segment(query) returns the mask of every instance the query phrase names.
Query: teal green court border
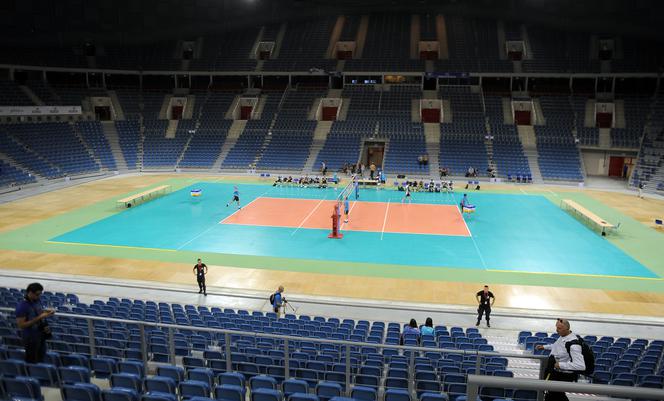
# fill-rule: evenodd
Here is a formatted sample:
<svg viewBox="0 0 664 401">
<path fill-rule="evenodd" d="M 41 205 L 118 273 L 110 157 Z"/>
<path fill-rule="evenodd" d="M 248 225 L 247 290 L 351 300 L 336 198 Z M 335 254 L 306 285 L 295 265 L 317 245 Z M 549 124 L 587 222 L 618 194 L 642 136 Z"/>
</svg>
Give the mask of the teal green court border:
<svg viewBox="0 0 664 401">
<path fill-rule="evenodd" d="M 189 178 L 170 178 L 122 195 L 116 196 L 0 235 L 0 249 L 20 251 L 160 261 L 189 264 L 198 257 L 203 258 L 208 264 L 244 268 L 266 269 L 299 272 L 369 277 L 435 281 L 466 282 L 490 282 L 494 284 L 528 285 L 664 293 L 664 261 L 661 257 L 661 249 L 664 238 L 661 234 L 626 215 L 581 192 L 571 192 L 557 193 L 553 190 L 533 190 L 523 186 L 522 193 L 542 195 L 558 206 L 563 198 L 572 199 L 611 222 L 621 222 L 620 231 L 605 238 L 661 278 L 619 277 L 613 276 L 484 270 L 479 277 L 477 270 L 448 268 L 438 269 L 416 266 L 343 262 L 226 254 L 104 245 L 65 243 L 54 242 L 49 239 L 120 212 L 115 200 L 164 184 L 171 185 L 174 192 L 197 182 L 248 183 L 243 181 L 202 177 Z M 515 192 L 502 190 L 485 190 L 486 193 Z"/>
</svg>

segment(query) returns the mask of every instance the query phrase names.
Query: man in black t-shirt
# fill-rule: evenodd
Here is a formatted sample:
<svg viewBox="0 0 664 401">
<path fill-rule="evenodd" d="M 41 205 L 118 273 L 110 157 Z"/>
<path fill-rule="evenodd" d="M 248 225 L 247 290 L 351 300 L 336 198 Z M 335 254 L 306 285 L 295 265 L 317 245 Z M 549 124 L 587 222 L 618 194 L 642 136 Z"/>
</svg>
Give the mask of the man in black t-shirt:
<svg viewBox="0 0 664 401">
<path fill-rule="evenodd" d="M 483 314 L 486 313 L 486 317 L 487 327 L 490 327 L 490 317 L 491 307 L 495 301 L 495 298 L 492 292 L 488 290 L 488 285 L 485 285 L 483 290 L 477 292 L 476 297 L 479 304 L 478 309 L 478 315 L 477 319 L 476 326 L 479 326 L 481 319 Z"/>
<path fill-rule="evenodd" d="M 208 270 L 207 266 L 203 263 L 199 257 L 197 264 L 193 267 L 193 271 L 196 276 L 199 287 L 199 294 L 202 293 L 206 296 L 207 295 L 206 291 L 205 276 L 207 274 Z"/>
</svg>

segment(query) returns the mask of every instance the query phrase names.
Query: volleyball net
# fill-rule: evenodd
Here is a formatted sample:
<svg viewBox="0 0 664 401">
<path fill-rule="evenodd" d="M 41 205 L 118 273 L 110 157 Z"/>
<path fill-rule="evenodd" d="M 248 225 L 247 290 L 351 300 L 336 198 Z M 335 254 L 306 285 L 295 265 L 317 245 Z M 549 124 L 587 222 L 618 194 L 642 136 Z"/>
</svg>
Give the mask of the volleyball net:
<svg viewBox="0 0 664 401">
<path fill-rule="evenodd" d="M 340 239 L 344 235 L 339 232 L 340 228 L 340 224 L 341 214 L 343 213 L 345 200 L 353 193 L 354 189 L 354 181 L 351 179 L 349 183 L 345 186 L 337 196 L 332 215 L 332 233 L 327 237 L 331 238 Z"/>
</svg>

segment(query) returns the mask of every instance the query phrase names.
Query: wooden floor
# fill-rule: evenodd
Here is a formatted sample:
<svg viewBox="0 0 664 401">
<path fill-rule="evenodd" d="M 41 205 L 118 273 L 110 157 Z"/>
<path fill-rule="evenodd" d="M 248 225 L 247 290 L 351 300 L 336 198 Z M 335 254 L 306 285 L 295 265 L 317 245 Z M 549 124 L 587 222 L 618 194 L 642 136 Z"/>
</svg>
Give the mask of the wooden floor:
<svg viewBox="0 0 664 401">
<path fill-rule="evenodd" d="M 361 277 L 237 268 L 226 266 L 209 266 L 208 287 L 270 291 L 283 284 L 289 293 L 371 299 L 389 299 L 393 301 L 472 305 L 476 304 L 474 294 L 484 283 L 479 276 L 475 283 L 465 283 Z M 496 306 L 500 307 L 655 316 L 664 316 L 664 294 L 515 285 L 492 285 L 492 291 L 497 295 Z M 41 272 L 86 275 L 93 281 L 95 276 L 119 279 L 132 279 L 181 284 L 195 281 L 189 264 L 167 263 L 154 261 L 11 251 L 0 250 L 0 267 Z M 188 176 L 160 175 L 129 176 L 88 183 L 39 195 L 0 206 L 0 233 L 12 230 L 103 200 L 119 196 L 174 177 L 181 178 Z M 664 214 L 664 201 L 637 198 L 633 195 L 589 190 L 584 193 L 647 225 L 653 225 L 652 216 Z M 516 187 L 509 185 L 485 185 L 487 189 L 514 193 Z M 526 186 L 529 193 L 549 191 L 550 187 Z M 229 181 L 232 177 L 209 176 L 209 180 Z M 555 188 L 556 193 L 579 190 Z M 204 179 L 202 175 L 196 175 L 196 180 Z M 243 176 L 242 181 L 251 181 Z"/>
</svg>

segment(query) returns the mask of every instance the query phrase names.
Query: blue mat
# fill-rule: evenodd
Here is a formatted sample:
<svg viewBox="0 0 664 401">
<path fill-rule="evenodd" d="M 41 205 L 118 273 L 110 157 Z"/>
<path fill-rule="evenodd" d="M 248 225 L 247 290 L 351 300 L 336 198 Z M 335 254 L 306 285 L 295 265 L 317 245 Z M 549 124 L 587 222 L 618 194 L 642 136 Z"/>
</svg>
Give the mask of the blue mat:
<svg viewBox="0 0 664 401">
<path fill-rule="evenodd" d="M 225 225 L 218 223 L 237 209 L 225 206 L 232 198 L 232 184 L 197 183 L 191 186 L 51 239 L 64 242 L 196 251 L 258 256 L 385 264 L 428 266 L 435 268 L 450 267 L 468 269 L 643 277 L 658 277 L 634 259 L 543 197 L 534 195 L 489 194 L 471 191 L 468 195 L 471 203 L 476 205 L 478 211 L 466 220 L 473 236 L 467 237 L 384 233 L 358 232 L 345 232 L 344 240 L 328 240 L 328 230 Z M 261 196 L 308 199 L 335 199 L 338 193 L 336 189 L 288 188 L 246 184 L 239 187 L 243 205 Z M 413 193 L 413 203 L 458 205 L 464 192 L 454 194 L 434 193 Z M 403 193 L 389 190 L 361 189 L 359 201 L 400 202 Z M 202 197 L 192 198 L 189 191 L 202 188 Z"/>
</svg>

